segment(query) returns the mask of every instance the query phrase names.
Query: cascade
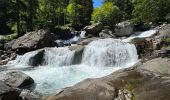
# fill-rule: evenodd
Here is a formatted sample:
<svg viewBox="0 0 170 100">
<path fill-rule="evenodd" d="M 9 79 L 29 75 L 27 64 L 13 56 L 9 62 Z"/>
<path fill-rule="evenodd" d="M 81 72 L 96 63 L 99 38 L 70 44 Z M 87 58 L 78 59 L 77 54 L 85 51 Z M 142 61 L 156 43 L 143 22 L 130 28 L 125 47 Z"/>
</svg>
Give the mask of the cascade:
<svg viewBox="0 0 170 100">
<path fill-rule="evenodd" d="M 137 62 L 138 56 L 137 57 L 136 47 L 132 44 L 127 43 L 122 41 L 118 39 L 113 39 L 109 38 L 111 39 L 100 39 L 96 41 L 92 42 L 88 45 L 86 47 L 84 51 L 83 62 L 84 63 L 90 66 L 104 66 L 119 67 L 123 67 L 130 66 Z"/>
<path fill-rule="evenodd" d="M 137 32 L 133 34 L 129 37 L 125 39 L 122 40 L 125 42 L 130 42 L 132 39 L 137 38 L 146 38 L 152 36 L 157 33 L 158 30 L 154 29 L 152 29 L 147 31 L 141 32 Z"/>
<path fill-rule="evenodd" d="M 73 62 L 75 55 L 75 51 L 73 50 L 74 51 L 69 50 L 69 47 L 51 48 L 44 48 L 45 52 L 44 53 L 44 58 L 46 63 L 47 64 L 42 66 L 36 67 L 32 69 L 26 70 L 23 68 L 28 68 L 33 67 L 28 65 L 30 59 L 36 55 L 40 50 L 29 52 L 21 56 L 17 56 L 16 60 L 10 61 L 7 65 L 9 69 L 16 69 L 21 71 L 25 73 L 33 78 L 36 84 L 35 92 L 36 91 L 37 91 L 43 94 L 48 94 L 55 93 L 63 88 L 74 85 L 75 84 L 87 78 L 97 78 L 102 77 L 111 73 L 119 69 L 129 67 L 138 62 L 138 57 L 136 49 L 134 45 L 126 42 L 124 42 L 118 39 L 114 39 L 108 38 L 110 39 L 100 39 L 92 42 L 86 46 L 85 46 L 84 50 L 82 54 L 82 60 L 81 64 L 74 65 Z"/>
</svg>

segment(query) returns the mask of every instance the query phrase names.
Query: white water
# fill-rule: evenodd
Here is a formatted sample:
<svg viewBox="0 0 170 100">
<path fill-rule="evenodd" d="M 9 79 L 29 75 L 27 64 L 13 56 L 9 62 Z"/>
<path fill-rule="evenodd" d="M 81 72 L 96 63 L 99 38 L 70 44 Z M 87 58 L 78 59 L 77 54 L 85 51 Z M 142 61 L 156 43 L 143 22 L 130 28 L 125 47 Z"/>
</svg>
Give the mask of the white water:
<svg viewBox="0 0 170 100">
<path fill-rule="evenodd" d="M 71 51 L 67 48 L 69 47 L 57 48 L 46 48 L 45 51 L 45 59 L 48 65 L 44 66 L 40 66 L 34 69 L 30 70 L 24 70 L 20 69 L 22 68 L 32 67 L 28 65 L 29 59 L 36 54 L 37 54 L 38 51 L 29 52 L 22 56 L 18 56 L 15 61 L 11 61 L 8 65 L 10 70 L 11 69 L 15 69 L 17 68 L 30 76 L 34 79 L 36 84 L 36 88 L 35 90 L 41 93 L 45 94 L 54 93 L 66 87 L 71 86 L 87 78 L 96 78 L 104 76 L 109 74 L 119 69 L 129 67 L 137 62 L 138 60 L 137 52 L 135 46 L 132 44 L 127 43 L 120 40 L 110 39 L 100 39 L 90 43 L 90 44 L 86 46 L 84 52 L 83 51 L 82 63 L 78 65 L 72 65 L 72 60 L 73 62 L 74 58 L 75 51 Z"/>
<path fill-rule="evenodd" d="M 85 38 L 86 31 L 81 31 L 80 35 L 78 36 L 76 36 L 76 35 L 69 39 L 64 41 L 64 44 L 71 44 L 77 42 L 79 39 L 84 38 Z"/>
<path fill-rule="evenodd" d="M 133 34 L 129 37 L 127 39 L 123 39 L 124 42 L 130 42 L 132 39 L 137 38 L 144 38 L 152 36 L 157 33 L 157 30 L 156 29 L 152 29 L 144 32 L 137 32 Z"/>
</svg>

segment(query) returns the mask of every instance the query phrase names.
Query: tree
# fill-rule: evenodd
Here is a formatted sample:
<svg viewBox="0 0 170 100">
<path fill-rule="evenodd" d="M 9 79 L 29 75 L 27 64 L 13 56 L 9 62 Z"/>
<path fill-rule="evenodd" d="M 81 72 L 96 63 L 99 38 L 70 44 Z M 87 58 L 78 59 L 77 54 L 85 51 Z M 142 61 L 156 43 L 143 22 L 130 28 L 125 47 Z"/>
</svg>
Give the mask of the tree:
<svg viewBox="0 0 170 100">
<path fill-rule="evenodd" d="M 70 0 L 69 3 L 69 5 L 67 7 L 67 18 L 70 23 L 71 21 L 72 26 L 83 26 L 89 24 L 91 19 L 91 15 L 93 11 L 93 4 L 92 0 Z"/>
<path fill-rule="evenodd" d="M 9 34 L 12 30 L 11 29 L 11 25 L 10 27 L 11 22 L 13 22 L 15 18 L 15 10 L 13 9 L 15 4 L 10 0 L 0 0 L 0 34 Z"/>
<path fill-rule="evenodd" d="M 170 0 L 165 0 L 167 1 L 163 0 L 139 0 L 135 3 L 135 7 L 133 11 L 133 22 L 136 23 L 142 23 L 149 24 L 151 22 L 156 24 L 157 23 L 163 21 L 165 21 L 165 17 L 169 12 L 170 14 Z"/>
<path fill-rule="evenodd" d="M 107 26 L 109 26 L 113 27 L 115 24 L 116 23 L 120 21 L 121 20 L 121 16 L 120 18 L 121 14 L 120 9 L 115 5 L 111 2 L 107 2 L 103 4 L 102 7 L 98 8 L 95 9 L 92 15 L 92 20 L 95 22 L 100 22 Z"/>
<path fill-rule="evenodd" d="M 135 0 L 104 0 L 104 3 L 108 2 L 112 2 L 113 3 L 118 7 L 119 7 L 119 8 L 122 13 L 122 18 L 123 20 L 127 20 L 131 19 L 132 15 L 133 7 L 134 9 L 134 4 Z"/>
</svg>

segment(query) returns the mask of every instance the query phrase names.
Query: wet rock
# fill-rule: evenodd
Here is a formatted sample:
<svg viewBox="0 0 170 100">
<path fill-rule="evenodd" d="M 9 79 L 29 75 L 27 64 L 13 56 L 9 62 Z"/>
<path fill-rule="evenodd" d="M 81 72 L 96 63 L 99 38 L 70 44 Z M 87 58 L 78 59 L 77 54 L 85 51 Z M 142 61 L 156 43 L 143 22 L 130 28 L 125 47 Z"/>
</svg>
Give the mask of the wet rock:
<svg viewBox="0 0 170 100">
<path fill-rule="evenodd" d="M 32 78 L 25 74 L 19 71 L 13 71 L 9 72 L 5 73 L 7 74 L 1 75 L 0 81 L 1 80 L 6 84 L 12 87 L 17 88 L 23 88 L 30 85 L 34 83 L 34 80 Z"/>
<path fill-rule="evenodd" d="M 87 45 L 91 42 L 95 40 L 98 40 L 99 38 L 94 37 L 92 38 L 83 39 L 77 42 L 78 45 L 84 45 L 82 46 Z"/>
<path fill-rule="evenodd" d="M 0 100 L 17 100 L 18 97 L 20 93 L 17 89 L 14 89 L 8 86 L 2 81 L 0 81 Z"/>
<path fill-rule="evenodd" d="M 38 50 L 37 54 L 36 54 L 32 57 L 29 59 L 28 65 L 32 66 L 36 67 L 34 66 L 46 65 L 46 62 L 44 57 L 45 55 L 45 50 L 43 49 L 39 51 Z"/>
<path fill-rule="evenodd" d="M 128 21 L 124 21 L 124 22 L 119 23 L 115 25 L 115 34 L 114 32 L 115 35 L 120 37 L 125 36 L 131 35 L 133 32 L 133 26 L 134 28 L 133 24 Z"/>
<path fill-rule="evenodd" d="M 79 46 L 71 46 L 68 48 L 72 51 L 75 51 L 74 59 L 72 63 L 73 64 L 80 64 L 82 60 L 83 53 L 84 49 L 84 46 L 83 46 L 77 45 Z"/>
</svg>

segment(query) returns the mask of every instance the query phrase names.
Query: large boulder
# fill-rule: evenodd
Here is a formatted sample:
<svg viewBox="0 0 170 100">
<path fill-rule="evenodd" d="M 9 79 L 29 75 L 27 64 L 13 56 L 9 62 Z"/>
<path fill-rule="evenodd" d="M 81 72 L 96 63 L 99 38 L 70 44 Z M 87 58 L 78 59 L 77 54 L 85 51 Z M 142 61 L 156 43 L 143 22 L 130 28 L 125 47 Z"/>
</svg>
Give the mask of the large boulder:
<svg viewBox="0 0 170 100">
<path fill-rule="evenodd" d="M 115 33 L 115 35 L 120 37 L 124 36 L 128 36 L 132 34 L 133 32 L 134 25 L 128 21 L 124 21 L 124 22 L 119 23 L 115 25 L 115 30 L 114 28 L 115 32 L 114 35 Z"/>
<path fill-rule="evenodd" d="M 96 23 L 89 26 L 87 26 L 83 29 L 87 32 L 86 33 L 87 36 L 91 34 L 95 36 L 99 36 L 99 32 L 103 29 L 103 27 L 102 23 Z"/>
<path fill-rule="evenodd" d="M 36 54 L 32 57 L 29 59 L 28 65 L 32 66 L 36 66 L 45 65 L 46 64 L 44 56 L 45 56 L 45 50 L 43 49 L 41 50 L 40 50 L 36 53 L 38 54 Z"/>
<path fill-rule="evenodd" d="M 3 75 L 1 75 L 0 80 L 1 80 L 6 84 L 9 86 L 16 88 L 23 88 L 30 85 L 34 83 L 34 80 L 32 78 L 25 74 L 19 71 L 13 71 L 9 72 Z"/>
<path fill-rule="evenodd" d="M 4 82 L 0 81 L 0 100 L 17 100 L 18 96 L 19 98 L 20 91 L 19 91 L 16 89 L 14 89 L 6 85 Z"/>
<path fill-rule="evenodd" d="M 46 30 L 40 29 L 42 30 L 27 33 L 23 36 L 22 36 L 17 39 L 11 41 L 5 44 L 5 49 L 9 50 L 9 49 L 13 50 L 17 50 L 17 53 L 21 54 L 29 51 L 37 49 L 46 47 L 50 47 L 53 46 L 54 42 L 55 39 L 57 38 L 56 35 L 55 35 L 48 30 Z"/>
</svg>

